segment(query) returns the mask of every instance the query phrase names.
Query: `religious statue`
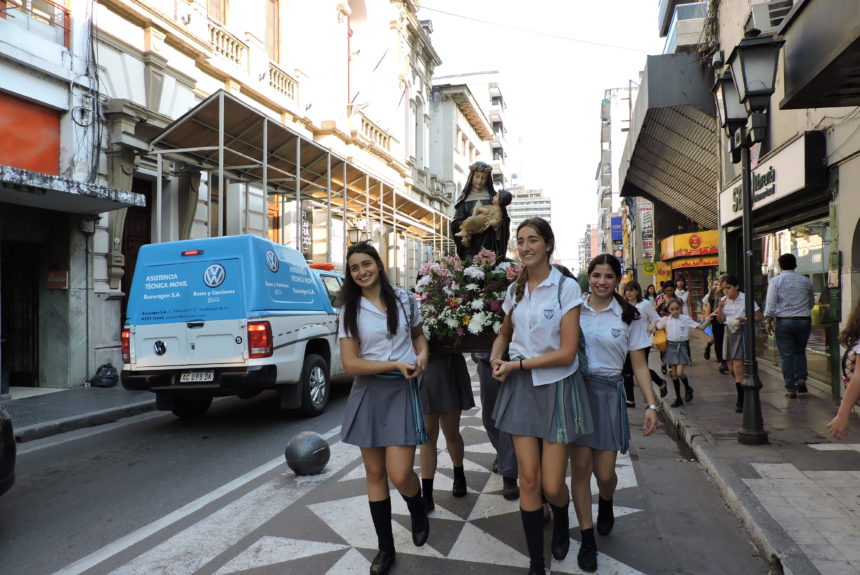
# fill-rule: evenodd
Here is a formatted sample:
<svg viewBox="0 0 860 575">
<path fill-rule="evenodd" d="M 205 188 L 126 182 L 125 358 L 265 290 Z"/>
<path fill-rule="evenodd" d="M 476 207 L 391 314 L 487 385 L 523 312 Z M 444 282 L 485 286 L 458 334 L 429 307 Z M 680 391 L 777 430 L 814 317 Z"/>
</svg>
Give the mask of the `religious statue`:
<svg viewBox="0 0 860 575">
<path fill-rule="evenodd" d="M 494 252 L 499 260 L 506 256 L 510 234 L 510 219 L 506 208 L 510 203 L 512 198 L 510 193 L 504 190 L 498 192 L 494 189 L 491 175 L 492 167 L 484 162 L 476 162 L 470 166 L 469 176 L 462 192 L 455 204 L 455 212 L 450 227 L 451 236 L 455 243 L 457 255 L 464 260 L 476 254 L 484 248 Z"/>
</svg>

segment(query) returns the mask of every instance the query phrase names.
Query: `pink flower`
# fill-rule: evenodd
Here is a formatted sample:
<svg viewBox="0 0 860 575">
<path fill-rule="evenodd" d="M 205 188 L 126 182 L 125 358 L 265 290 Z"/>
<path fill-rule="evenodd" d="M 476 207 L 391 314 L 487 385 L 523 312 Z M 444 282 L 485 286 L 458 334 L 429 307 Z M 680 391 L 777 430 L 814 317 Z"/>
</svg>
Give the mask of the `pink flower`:
<svg viewBox="0 0 860 575">
<path fill-rule="evenodd" d="M 459 336 L 463 336 L 465 332 L 464 332 L 463 328 L 459 327 L 458 327 L 456 331 L 457 335 Z"/>
</svg>

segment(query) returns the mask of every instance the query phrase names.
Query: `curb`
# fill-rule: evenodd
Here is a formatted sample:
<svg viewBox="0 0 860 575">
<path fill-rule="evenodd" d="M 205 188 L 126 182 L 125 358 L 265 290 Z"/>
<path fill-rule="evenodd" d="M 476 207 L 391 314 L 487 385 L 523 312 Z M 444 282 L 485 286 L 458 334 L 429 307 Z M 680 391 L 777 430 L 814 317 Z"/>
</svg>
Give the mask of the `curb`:
<svg viewBox="0 0 860 575">
<path fill-rule="evenodd" d="M 15 429 L 15 437 L 17 442 L 21 443 L 47 437 L 66 432 L 113 422 L 119 419 L 155 410 L 157 405 L 153 399 L 113 408 L 109 408 L 87 414 L 71 416 L 50 421 L 21 427 Z"/>
<path fill-rule="evenodd" d="M 712 455 L 707 437 L 683 414 L 677 413 L 664 402 L 664 412 L 667 422 L 675 428 L 678 437 L 691 449 L 709 477 L 717 486 L 725 503 L 740 522 L 750 536 L 752 542 L 766 557 L 771 567 L 769 571 L 771 575 L 798 575 L 817 571 L 790 537 L 783 533 L 781 528 L 775 521 L 755 500 L 741 479 L 717 457 Z"/>
</svg>

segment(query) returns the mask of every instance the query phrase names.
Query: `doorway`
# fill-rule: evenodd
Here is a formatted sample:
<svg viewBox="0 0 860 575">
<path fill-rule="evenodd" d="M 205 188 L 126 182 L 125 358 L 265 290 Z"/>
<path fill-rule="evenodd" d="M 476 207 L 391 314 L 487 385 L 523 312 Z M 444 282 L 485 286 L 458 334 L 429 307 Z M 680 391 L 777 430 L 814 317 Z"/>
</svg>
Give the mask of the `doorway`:
<svg viewBox="0 0 860 575">
<path fill-rule="evenodd" d="M 134 178 L 132 184 L 132 192 L 143 195 L 146 199 L 146 207 L 128 207 L 123 230 L 122 247 L 125 263 L 125 269 L 120 283 L 121 289 L 124 294 L 121 307 L 121 321 L 125 322 L 128 299 L 139 251 L 142 246 L 151 242 L 151 214 L 152 182 L 145 180 Z"/>
<path fill-rule="evenodd" d="M 38 387 L 38 245 L 23 242 L 3 241 L 0 244 L 0 370 L 5 388 L 9 386 L 20 387 Z"/>
</svg>

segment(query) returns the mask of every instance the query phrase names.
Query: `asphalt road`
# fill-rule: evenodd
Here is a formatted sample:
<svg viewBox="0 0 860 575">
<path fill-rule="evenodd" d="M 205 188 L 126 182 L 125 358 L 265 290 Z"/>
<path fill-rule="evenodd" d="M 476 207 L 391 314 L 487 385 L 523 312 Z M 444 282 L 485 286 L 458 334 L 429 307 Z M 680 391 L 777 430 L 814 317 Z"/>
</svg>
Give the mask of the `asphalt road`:
<svg viewBox="0 0 860 575">
<path fill-rule="evenodd" d="M 3 575 L 82 574 L 201 574 L 366 573 L 376 545 L 367 508 L 358 449 L 338 443 L 336 434 L 345 402 L 345 388 L 339 388 L 324 415 L 310 420 L 279 412 L 274 394 L 248 400 L 228 399 L 217 401 L 203 419 L 185 422 L 165 413 L 146 414 L 108 425 L 22 444 L 19 456 L 17 484 L 0 501 L 0 571 Z M 768 568 L 701 469 L 661 427 L 656 435 L 645 439 L 635 430 L 630 457 L 620 459 L 616 528 L 609 537 L 599 537 L 600 573 L 765 574 Z M 456 500 L 450 496 L 450 462 L 443 452 L 436 483 L 436 503 L 428 545 L 416 550 L 409 541 L 405 506 L 396 493 L 393 499 L 398 555 L 393 574 L 438 572 L 504 575 L 524 572 L 527 563 L 517 503 L 500 498 L 501 480 L 488 470 L 494 456 L 480 426 L 480 413 L 476 408 L 463 417 L 463 434 L 467 444 L 468 497 Z M 306 428 L 331 436 L 332 458 L 324 475 L 297 479 L 284 464 L 283 451 L 290 436 Z M 552 567 L 552 573 L 578 573 L 575 561 L 578 533 L 574 530 L 570 556 Z M 630 414 L 635 426 L 639 410 Z"/>
</svg>

